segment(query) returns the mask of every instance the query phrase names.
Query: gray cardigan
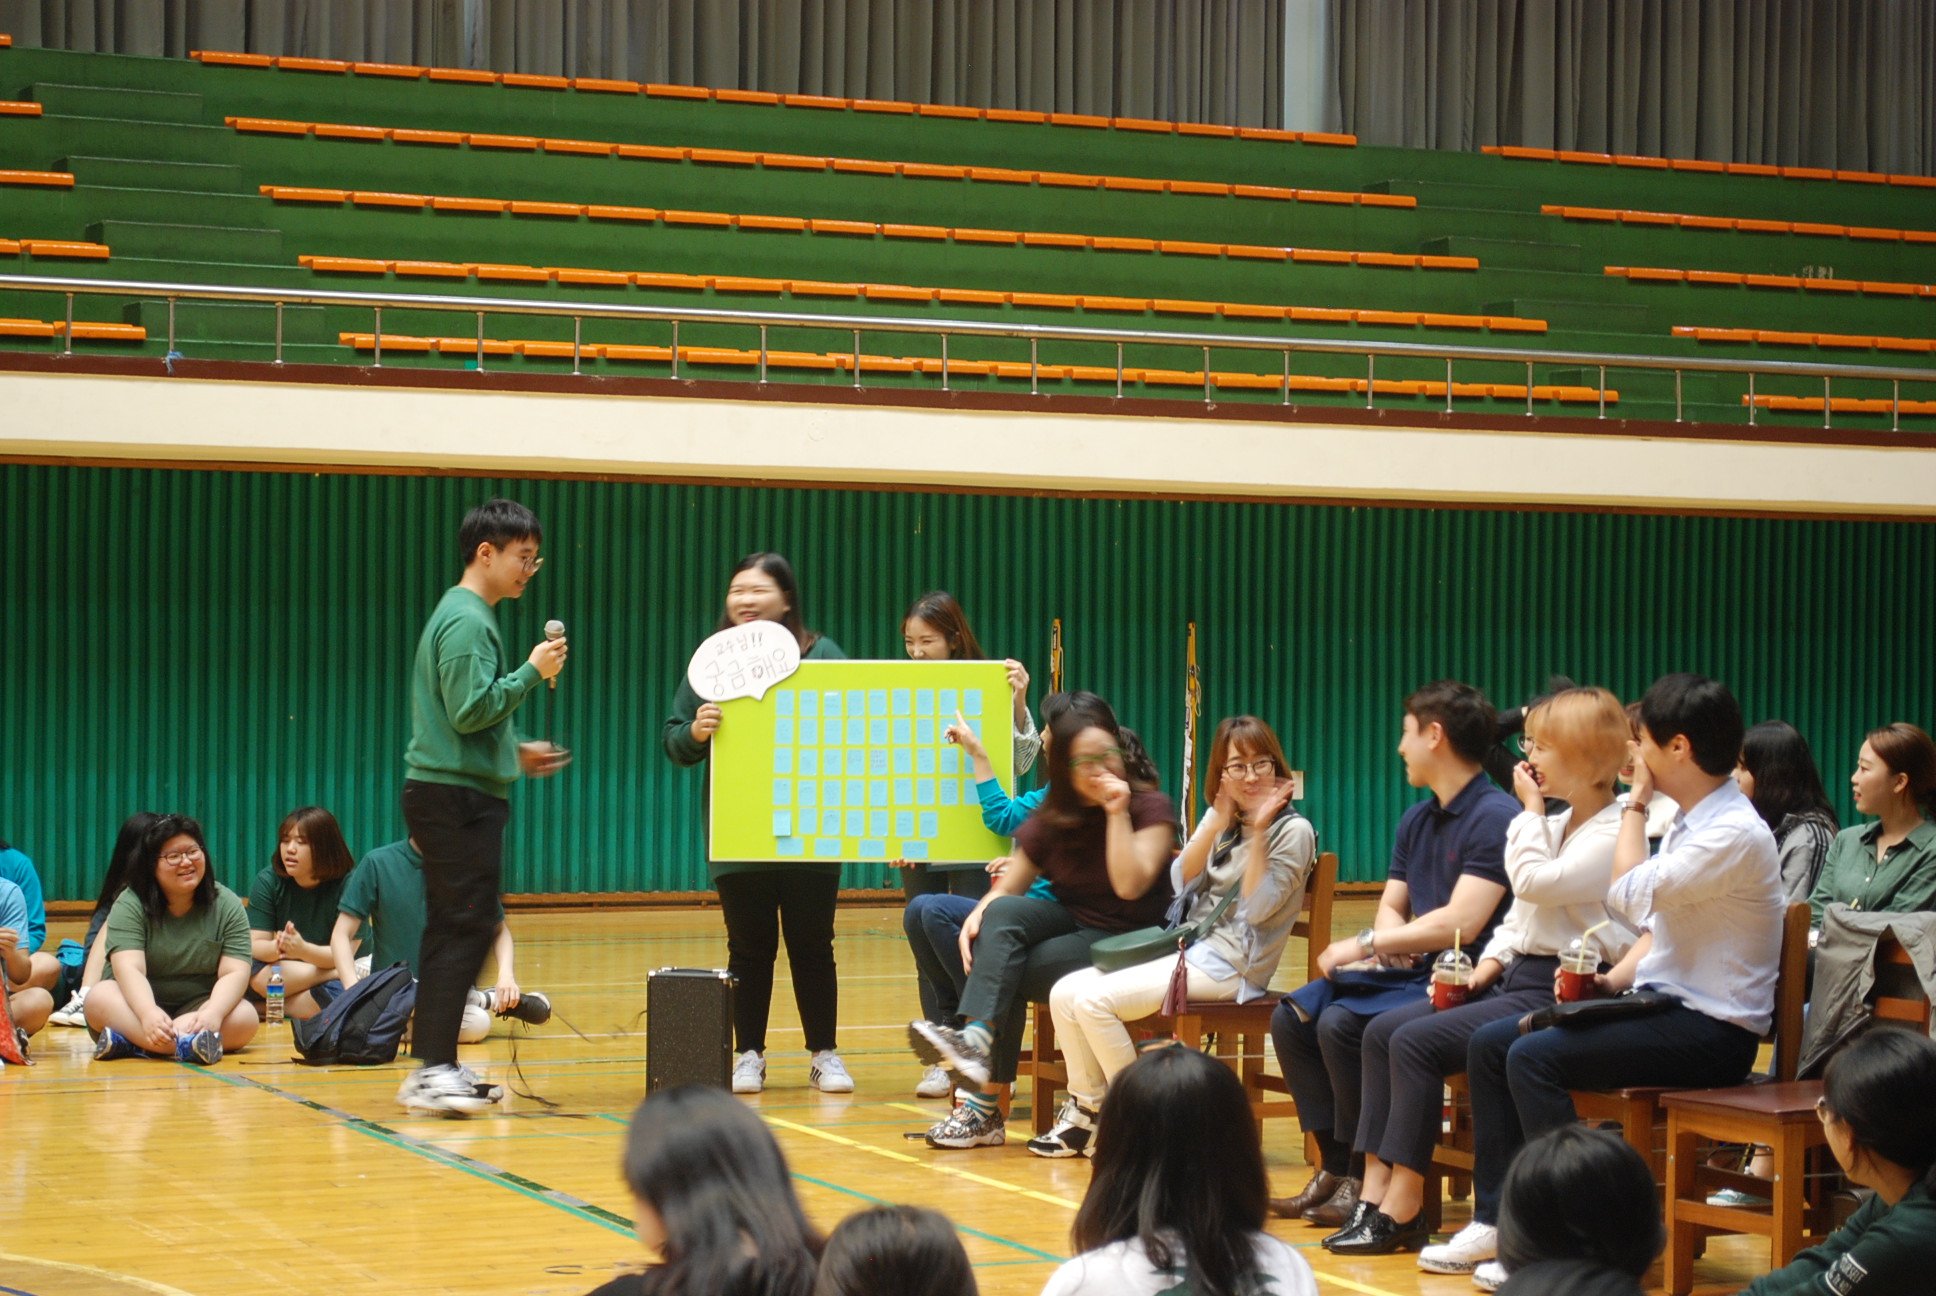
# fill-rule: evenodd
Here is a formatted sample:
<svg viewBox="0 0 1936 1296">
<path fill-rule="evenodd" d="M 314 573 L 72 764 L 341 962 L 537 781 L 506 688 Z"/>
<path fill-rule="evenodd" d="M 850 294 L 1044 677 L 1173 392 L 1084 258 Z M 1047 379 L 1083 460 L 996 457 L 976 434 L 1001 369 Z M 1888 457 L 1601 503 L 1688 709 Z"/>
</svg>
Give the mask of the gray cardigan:
<svg viewBox="0 0 1936 1296">
<path fill-rule="evenodd" d="M 1301 912 L 1304 891 L 1316 859 L 1316 833 L 1309 821 L 1288 807 L 1266 827 L 1267 872 L 1254 891 L 1227 910 L 1216 926 L 1190 950 L 1193 963 L 1212 953 L 1244 980 L 1237 999 L 1245 1003 L 1264 994 L 1276 970 L 1293 926 Z M 1182 922 L 1189 923 L 1207 917 L 1232 889 L 1241 886 L 1247 855 L 1239 827 L 1234 825 L 1216 840 L 1205 868 L 1187 888 L 1182 884 L 1180 858 L 1171 867 Z"/>
</svg>

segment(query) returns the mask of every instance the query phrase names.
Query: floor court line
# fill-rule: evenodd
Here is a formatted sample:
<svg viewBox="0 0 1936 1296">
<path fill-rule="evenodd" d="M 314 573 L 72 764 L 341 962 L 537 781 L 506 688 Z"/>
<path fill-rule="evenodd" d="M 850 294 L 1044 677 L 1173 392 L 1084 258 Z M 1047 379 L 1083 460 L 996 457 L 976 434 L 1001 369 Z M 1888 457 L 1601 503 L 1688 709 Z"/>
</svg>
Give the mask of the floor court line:
<svg viewBox="0 0 1936 1296">
<path fill-rule="evenodd" d="M 1011 1248 L 1047 1262 L 1061 1263 L 1064 1258 L 1003 1237 L 951 1221 L 958 1232 Z M 877 1205 L 892 1205 L 896 1204 L 881 1198 L 794 1171 L 790 1177 L 831 1191 L 853 1197 Z M 972 1267 L 980 1268 L 998 1265 L 1025 1264 L 1033 1261 L 999 1261 L 978 1263 Z"/>
<path fill-rule="evenodd" d="M 154 1281 L 78 1263 L 48 1259 L 0 1251 L 0 1260 L 34 1264 L 116 1281 L 163 1296 L 190 1296 L 180 1289 Z M 0 1293 L 8 1293 L 12 1296 L 36 1296 L 13 1287 L 0 1286 Z"/>
<path fill-rule="evenodd" d="M 932 1173 L 965 1180 L 1071 1210 L 1079 1209 L 1079 1203 L 972 1172 L 850 1139 L 811 1127 L 762 1115 L 769 1125 L 849 1147 L 888 1159 L 920 1167 Z"/>
</svg>

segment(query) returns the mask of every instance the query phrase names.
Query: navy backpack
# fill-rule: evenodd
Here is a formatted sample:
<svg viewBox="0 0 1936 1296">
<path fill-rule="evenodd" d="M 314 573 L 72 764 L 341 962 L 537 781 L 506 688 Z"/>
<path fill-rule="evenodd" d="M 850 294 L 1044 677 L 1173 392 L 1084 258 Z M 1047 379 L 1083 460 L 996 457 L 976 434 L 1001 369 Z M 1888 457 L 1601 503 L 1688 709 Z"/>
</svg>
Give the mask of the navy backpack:
<svg viewBox="0 0 1936 1296">
<path fill-rule="evenodd" d="M 353 987 L 337 996 L 315 1018 L 291 1023 L 295 1046 L 304 1063 L 312 1065 L 367 1065 L 393 1062 L 414 1009 L 417 985 L 407 965 L 400 962 L 359 980 Z"/>
</svg>

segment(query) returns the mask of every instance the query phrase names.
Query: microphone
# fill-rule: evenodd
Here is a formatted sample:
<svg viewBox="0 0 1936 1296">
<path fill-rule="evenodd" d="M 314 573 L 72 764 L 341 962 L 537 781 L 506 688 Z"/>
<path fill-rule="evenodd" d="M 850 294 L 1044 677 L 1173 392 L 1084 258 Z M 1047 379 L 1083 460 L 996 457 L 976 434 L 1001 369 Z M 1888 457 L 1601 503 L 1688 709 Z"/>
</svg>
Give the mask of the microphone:
<svg viewBox="0 0 1936 1296">
<path fill-rule="evenodd" d="M 560 620 L 554 618 L 547 621 L 544 628 L 544 636 L 547 641 L 555 641 L 564 637 L 566 632 L 565 624 Z M 548 682 L 550 690 L 555 691 L 557 686 L 555 675 Z"/>
</svg>

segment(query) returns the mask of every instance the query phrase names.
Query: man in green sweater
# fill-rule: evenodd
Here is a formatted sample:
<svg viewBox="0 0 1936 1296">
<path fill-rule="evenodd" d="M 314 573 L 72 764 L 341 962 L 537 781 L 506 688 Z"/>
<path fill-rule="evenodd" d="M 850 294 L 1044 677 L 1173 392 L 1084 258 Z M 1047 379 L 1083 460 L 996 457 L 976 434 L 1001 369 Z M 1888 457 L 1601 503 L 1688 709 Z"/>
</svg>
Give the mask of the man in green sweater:
<svg viewBox="0 0 1936 1296">
<path fill-rule="evenodd" d="M 465 565 L 461 581 L 443 595 L 420 636 L 410 682 L 412 736 L 407 750 L 401 810 L 411 838 L 422 852 L 426 910 L 412 1048 L 422 1063 L 401 1085 L 397 1101 L 414 1113 L 459 1116 L 483 1110 L 502 1097 L 501 1087 L 485 1084 L 457 1061 L 458 1034 L 467 995 L 486 957 L 498 926 L 504 831 L 509 819 L 509 787 L 522 774 L 541 778 L 563 767 L 569 756 L 545 743 L 520 743 L 510 718 L 525 698 L 562 669 L 568 648 L 563 637 L 538 643 L 525 662 L 504 675 L 502 647 L 493 610 L 503 598 L 518 599 L 541 565 L 542 526 L 528 508 L 496 498 L 472 510 L 461 524 L 459 542 Z"/>
</svg>

